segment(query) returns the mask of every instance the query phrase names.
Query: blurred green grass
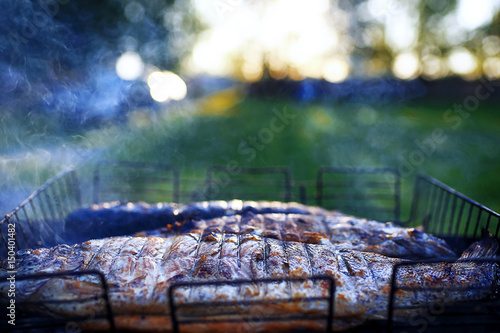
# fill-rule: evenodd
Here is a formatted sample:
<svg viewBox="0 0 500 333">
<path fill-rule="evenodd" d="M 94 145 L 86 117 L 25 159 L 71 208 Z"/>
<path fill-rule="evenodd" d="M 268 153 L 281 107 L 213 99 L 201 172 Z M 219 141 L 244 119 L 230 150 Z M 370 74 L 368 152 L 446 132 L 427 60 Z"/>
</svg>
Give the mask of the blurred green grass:
<svg viewBox="0 0 500 333">
<path fill-rule="evenodd" d="M 17 149 L 34 149 L 49 141 L 52 147 L 64 145 L 69 150 L 83 152 L 66 158 L 63 164 L 78 164 L 85 177 L 89 177 L 93 163 L 101 159 L 161 162 L 178 165 L 181 170 L 181 178 L 204 179 L 207 166 L 236 163 L 240 166 L 287 166 L 291 169 L 295 185 L 303 184 L 307 187 L 308 203 L 313 204 L 314 182 L 318 168 L 323 165 L 349 167 L 398 167 L 403 175 L 403 220 L 408 209 L 414 177 L 419 172 L 425 172 L 488 207 L 500 212 L 500 116 L 494 104 L 483 103 L 476 111 L 454 128 L 457 122 L 445 117 L 445 112 L 453 106 L 453 102 L 433 103 L 420 100 L 409 104 L 378 105 L 352 104 L 332 105 L 323 103 L 303 104 L 289 100 L 267 100 L 244 97 L 238 104 L 206 114 L 198 104 L 156 114 L 138 111 L 131 116 L 126 126 L 104 128 L 77 135 L 66 136 L 45 134 L 40 135 L 40 144 L 29 139 L 30 145 L 17 144 L 11 140 L 10 148 L 3 151 L 5 159 Z M 33 166 L 18 164 L 11 172 L 18 175 L 17 183 L 33 182 Z M 61 168 L 60 160 L 55 159 L 37 167 L 39 176 L 44 176 Z M 440 143 L 429 144 L 435 130 L 442 132 Z M 289 115 L 284 124 L 277 113 Z"/>
<path fill-rule="evenodd" d="M 455 122 L 444 120 L 444 113 L 451 108 L 451 104 L 422 104 L 373 107 L 361 104 L 327 105 L 321 104 L 303 105 L 284 100 L 271 102 L 257 99 L 245 99 L 240 103 L 220 115 L 206 115 L 168 119 L 148 126 L 138 127 L 123 135 L 110 146 L 111 158 L 153 161 L 161 161 L 178 165 L 182 169 L 203 174 L 207 166 L 235 161 L 242 166 L 265 166 L 284 165 L 290 167 L 296 181 L 314 180 L 318 167 L 322 165 L 361 167 L 387 166 L 398 167 L 408 183 L 420 171 L 430 174 L 476 200 L 496 210 L 500 208 L 499 196 L 500 142 L 500 117 L 494 105 L 483 105 L 455 128 Z M 295 116 L 281 131 L 268 135 L 276 110 Z M 441 131 L 440 143 L 429 144 L 435 130 Z M 253 147 L 255 157 L 246 150 L 239 149 L 246 143 L 247 148 Z M 265 141 L 259 140 L 259 134 L 266 134 Z M 252 137 L 257 137 L 257 144 L 252 145 Z"/>
</svg>

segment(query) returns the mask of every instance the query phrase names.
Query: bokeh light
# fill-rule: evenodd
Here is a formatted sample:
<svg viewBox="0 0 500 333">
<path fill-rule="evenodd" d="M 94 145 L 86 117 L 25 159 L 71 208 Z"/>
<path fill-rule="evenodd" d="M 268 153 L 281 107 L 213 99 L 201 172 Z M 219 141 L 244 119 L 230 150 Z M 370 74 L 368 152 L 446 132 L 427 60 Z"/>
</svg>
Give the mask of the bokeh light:
<svg viewBox="0 0 500 333">
<path fill-rule="evenodd" d="M 395 51 L 409 50 L 416 45 L 419 35 L 418 22 L 419 24 L 419 17 L 413 13 L 415 13 L 417 4 L 415 1 L 406 1 L 395 4 L 391 4 L 391 1 L 387 1 L 383 9 L 374 14 L 383 17 L 385 28 L 385 41 L 388 46 Z"/>
<path fill-rule="evenodd" d="M 493 56 L 498 54 L 500 51 L 500 37 L 493 35 L 485 37 L 482 41 L 482 46 L 485 54 L 489 56 Z"/>
<path fill-rule="evenodd" d="M 473 30 L 490 22 L 494 16 L 495 12 L 490 9 L 498 5 L 498 1 L 494 2 L 490 0 L 482 0 L 479 2 L 476 0 L 461 0 L 458 2 L 457 13 L 457 17 L 460 24 L 468 30 Z"/>
<path fill-rule="evenodd" d="M 486 59 L 483 64 L 483 71 L 486 76 L 490 79 L 499 79 L 500 77 L 500 58 L 498 57 L 492 57 Z"/>
<path fill-rule="evenodd" d="M 448 56 L 448 64 L 451 71 L 456 74 L 465 76 L 473 74 L 477 67 L 477 58 L 469 51 L 465 48 L 457 48 L 452 50 Z"/>
<path fill-rule="evenodd" d="M 144 64 L 139 54 L 135 52 L 130 51 L 122 54 L 118 59 L 116 63 L 116 72 L 119 77 L 124 80 L 134 80 L 138 78 L 143 74 L 144 68 Z"/>
<path fill-rule="evenodd" d="M 139 3 L 137 2 L 130 2 L 125 6 L 124 13 L 126 18 L 133 23 L 138 23 L 142 21 L 144 17 L 145 11 L 144 7 Z"/>
<path fill-rule="evenodd" d="M 324 64 L 323 71 L 323 75 L 326 80 L 330 82 L 335 82 L 333 83 L 344 81 L 348 77 L 349 71 L 349 65 L 345 59 L 335 58 L 328 61 Z"/>
<path fill-rule="evenodd" d="M 397 55 L 393 63 L 392 69 L 395 76 L 401 79 L 412 79 L 416 77 L 419 73 L 419 69 L 420 65 L 419 60 L 416 54 L 408 52 Z"/>
<path fill-rule="evenodd" d="M 440 57 L 433 55 L 429 54 L 422 57 L 422 74 L 425 78 L 430 79 L 437 79 L 443 77 L 447 72 L 447 68 L 445 63 Z"/>
<path fill-rule="evenodd" d="M 205 1 L 194 1 L 195 7 L 201 20 L 208 25 L 208 29 L 200 35 L 189 60 L 185 62 L 185 68 L 195 73 L 206 73 L 219 76 L 232 76 L 248 81 L 259 80 L 263 74 L 263 68 L 267 66 L 271 77 L 277 79 L 288 77 L 297 80 L 307 77 L 321 78 L 324 73 L 323 64 L 331 58 L 332 54 L 345 55 L 349 48 L 348 36 L 343 32 L 348 29 L 347 13 L 339 9 L 333 13 L 337 16 L 332 20 L 330 9 L 332 4 L 327 0 L 311 0 L 306 4 L 300 0 L 276 0 L 257 4 L 238 2 L 225 11 L 217 10 L 217 6 Z M 341 69 L 334 74 L 330 69 L 326 75 L 336 81 L 344 79 L 349 71 L 349 62 L 341 61 L 333 64 Z M 333 65 L 326 65 L 327 69 Z"/>
<path fill-rule="evenodd" d="M 177 75 L 171 72 L 167 71 L 162 72 L 158 71 L 155 71 L 148 76 L 147 82 L 150 88 L 151 97 L 158 102 L 165 102 L 169 100 L 181 100 L 186 97 L 187 91 L 187 87 L 184 81 Z"/>
</svg>

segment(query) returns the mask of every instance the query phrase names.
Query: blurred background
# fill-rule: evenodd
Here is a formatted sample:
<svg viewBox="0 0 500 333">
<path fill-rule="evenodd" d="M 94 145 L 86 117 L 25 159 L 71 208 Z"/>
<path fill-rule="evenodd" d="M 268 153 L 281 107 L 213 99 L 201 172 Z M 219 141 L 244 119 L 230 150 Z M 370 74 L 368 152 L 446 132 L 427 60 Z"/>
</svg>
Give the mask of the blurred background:
<svg viewBox="0 0 500 333">
<path fill-rule="evenodd" d="M 203 178 L 209 165 L 264 166 L 288 166 L 296 184 L 313 184 L 319 166 L 366 167 L 397 167 L 405 185 L 410 187 L 417 172 L 426 172 L 494 210 L 500 210 L 500 80 L 500 0 L 267 0 L 161 0 L 151 1 L 1 0 L 0 9 L 0 215 L 6 214 L 49 178 L 70 165 L 89 171 L 101 159 L 159 162 L 178 165 L 182 177 Z"/>
</svg>

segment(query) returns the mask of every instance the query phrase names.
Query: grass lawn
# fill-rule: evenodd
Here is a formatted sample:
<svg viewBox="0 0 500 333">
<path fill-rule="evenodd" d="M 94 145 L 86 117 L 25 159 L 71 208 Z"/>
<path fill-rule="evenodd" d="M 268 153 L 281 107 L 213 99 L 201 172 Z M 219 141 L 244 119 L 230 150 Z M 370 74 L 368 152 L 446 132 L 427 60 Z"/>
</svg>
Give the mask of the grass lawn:
<svg viewBox="0 0 500 333">
<path fill-rule="evenodd" d="M 492 209 L 500 212 L 500 116 L 494 105 L 481 104 L 478 110 L 466 116 L 451 112 L 453 103 L 432 104 L 421 101 L 409 104 L 377 105 L 371 106 L 360 104 L 329 105 L 321 103 L 302 104 L 288 100 L 264 100 L 248 98 L 236 99 L 231 103 L 218 103 L 222 105 L 195 104 L 155 115 L 138 112 L 132 115 L 127 126 L 94 130 L 80 136 L 52 139 L 52 148 L 64 144 L 71 153 L 65 157 L 64 163 L 50 155 L 53 151 L 35 143 L 23 149 L 34 150 L 40 147 L 47 151 L 53 162 L 39 165 L 36 171 L 39 176 L 33 183 L 33 166 L 17 164 L 14 179 L 20 184 L 22 178 L 37 186 L 42 177 L 74 159 L 84 174 L 89 177 L 90 166 L 100 159 L 115 159 L 162 162 L 178 165 L 181 170 L 181 178 L 204 179 L 206 167 L 212 165 L 263 166 L 288 166 L 292 171 L 294 184 L 305 184 L 310 199 L 313 194 L 313 183 L 319 166 L 397 167 L 403 176 L 403 202 L 409 202 L 414 177 L 417 172 L 423 171 Z M 294 188 L 294 199 L 299 195 Z M 13 182 L 4 182 L 4 187 Z"/>
</svg>

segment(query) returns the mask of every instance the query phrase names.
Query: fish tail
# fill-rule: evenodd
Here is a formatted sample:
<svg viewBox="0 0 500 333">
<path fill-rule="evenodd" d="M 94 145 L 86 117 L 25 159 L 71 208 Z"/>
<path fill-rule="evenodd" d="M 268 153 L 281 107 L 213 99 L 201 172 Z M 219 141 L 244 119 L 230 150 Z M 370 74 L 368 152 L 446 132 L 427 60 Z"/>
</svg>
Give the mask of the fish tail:
<svg viewBox="0 0 500 333">
<path fill-rule="evenodd" d="M 496 255 L 499 248 L 498 241 L 489 233 L 487 229 L 482 229 L 482 235 L 481 239 L 475 242 L 466 249 L 461 256 L 460 259 L 489 258 L 494 258 Z"/>
</svg>

